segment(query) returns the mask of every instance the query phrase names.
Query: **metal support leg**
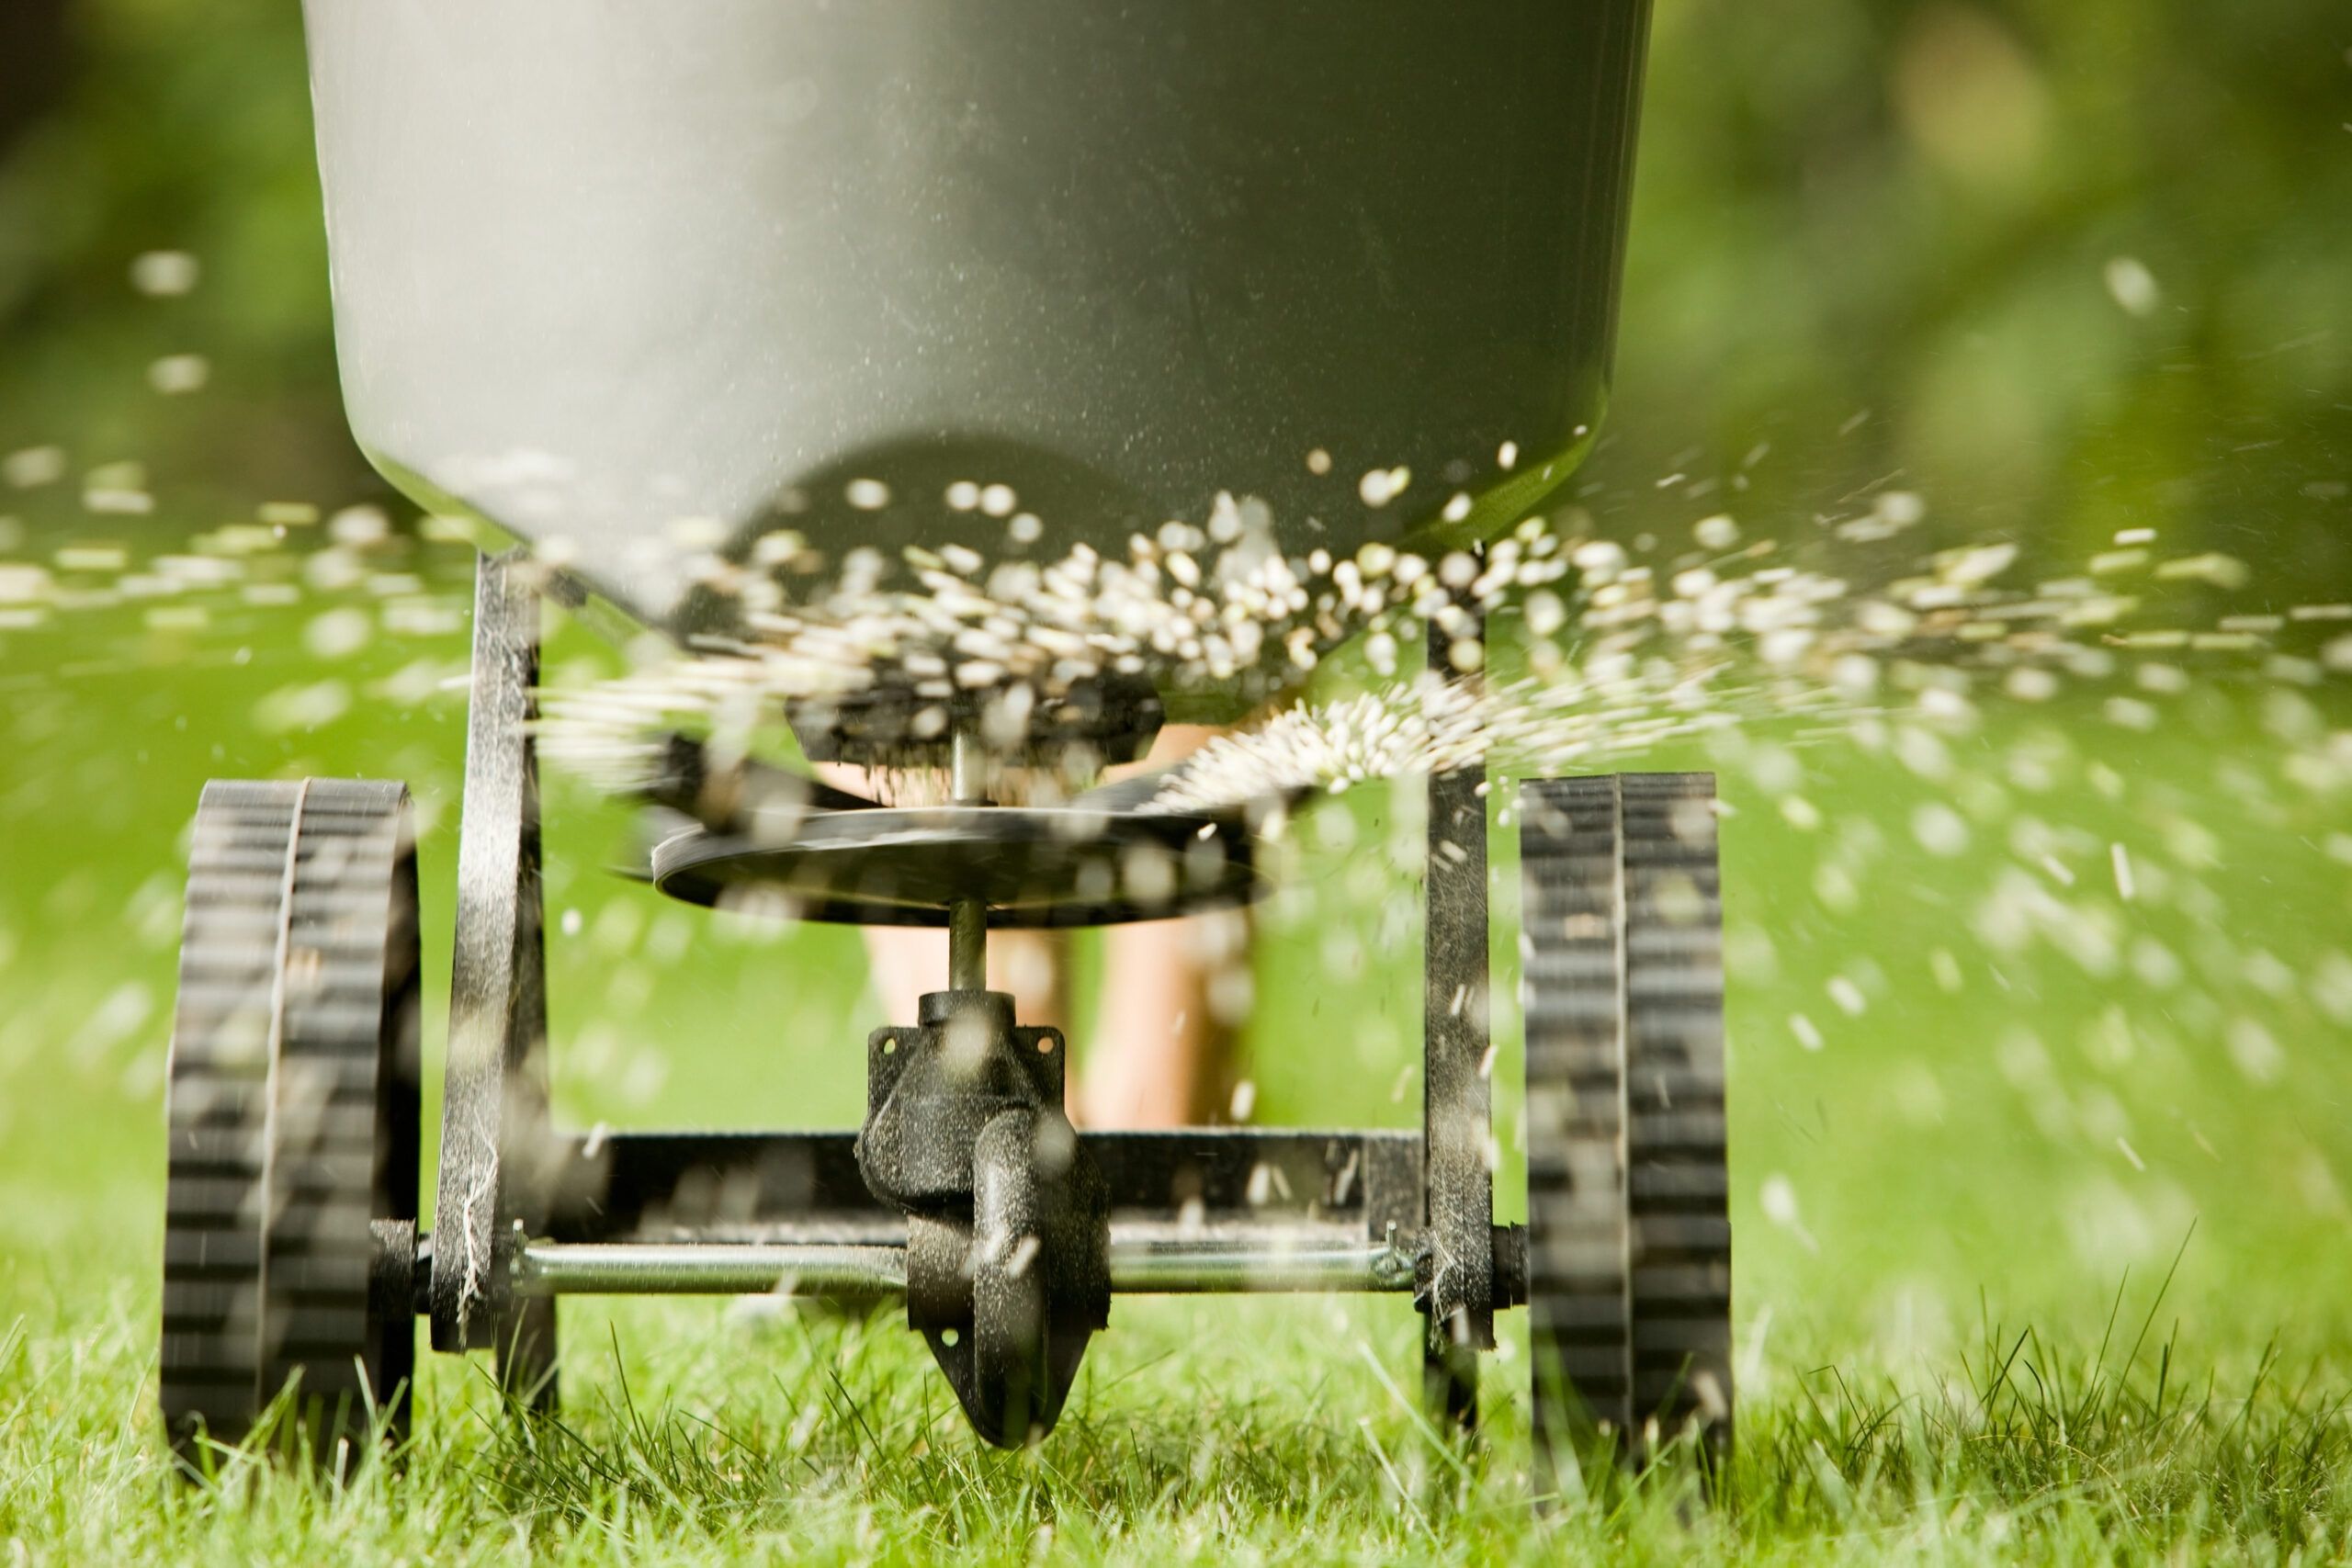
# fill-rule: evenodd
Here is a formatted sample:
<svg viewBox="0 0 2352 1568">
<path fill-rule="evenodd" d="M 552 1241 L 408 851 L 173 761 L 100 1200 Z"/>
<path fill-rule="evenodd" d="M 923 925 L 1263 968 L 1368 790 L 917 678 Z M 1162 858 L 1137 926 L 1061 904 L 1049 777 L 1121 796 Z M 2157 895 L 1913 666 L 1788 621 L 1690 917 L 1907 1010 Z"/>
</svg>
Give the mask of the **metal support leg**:
<svg viewBox="0 0 2352 1568">
<path fill-rule="evenodd" d="M 560 1151 L 548 1131 L 539 829 L 536 756 L 530 732 L 537 672 L 541 607 L 519 552 L 482 558 L 479 565 L 452 984 L 452 1008 L 430 1299 L 432 1342 L 438 1350 L 494 1348 L 502 1386 L 542 1409 L 555 1404 L 555 1324 L 551 1300 L 516 1298 L 510 1290 L 510 1255 L 519 1233 L 543 1230 L 547 1217 L 546 1179 Z"/>
<path fill-rule="evenodd" d="M 1426 1221 L 1432 1245 L 1423 1306 L 1428 1314 L 1424 1382 L 1433 1410 L 1465 1428 L 1476 1422 L 1476 1355 L 1494 1347 L 1495 1283 L 1490 1135 L 1486 771 L 1474 765 L 1429 778 L 1426 873 L 1424 1142 Z M 1448 638 L 1433 625 L 1430 633 L 1432 667 L 1446 670 Z"/>
</svg>

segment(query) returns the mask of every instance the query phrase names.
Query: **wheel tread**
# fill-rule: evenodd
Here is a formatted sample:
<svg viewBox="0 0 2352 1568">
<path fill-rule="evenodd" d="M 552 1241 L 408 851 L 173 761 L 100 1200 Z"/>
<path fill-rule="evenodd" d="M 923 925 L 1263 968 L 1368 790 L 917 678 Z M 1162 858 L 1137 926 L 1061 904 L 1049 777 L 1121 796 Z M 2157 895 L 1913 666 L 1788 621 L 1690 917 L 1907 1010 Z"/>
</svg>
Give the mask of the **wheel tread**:
<svg viewBox="0 0 2352 1568">
<path fill-rule="evenodd" d="M 1627 1436 L 1637 1452 L 1650 1429 L 1668 1436 L 1696 1421 L 1717 1443 L 1728 1438 L 1731 1393 L 1728 1188 L 1725 1156 L 1720 880 L 1711 775 L 1685 773 L 1530 782 L 1522 788 L 1523 974 L 1530 1138 L 1530 1275 L 1539 1369 L 1538 1438 L 1578 1416 Z M 1541 1386 L 1547 1359 L 1580 1411 L 1562 1408 Z"/>
<path fill-rule="evenodd" d="M 394 783 L 319 779 L 306 783 L 215 782 L 205 789 L 194 832 L 167 1094 L 169 1144 L 161 1347 L 164 1410 L 175 1444 L 187 1456 L 200 1434 L 232 1443 L 244 1438 L 288 1380 L 299 1376 L 308 1427 L 323 1454 L 365 1415 L 359 1394 L 389 1401 L 413 1371 L 413 1320 L 380 1324 L 370 1317 L 371 1219 L 415 1217 L 415 872 L 405 790 Z"/>
</svg>

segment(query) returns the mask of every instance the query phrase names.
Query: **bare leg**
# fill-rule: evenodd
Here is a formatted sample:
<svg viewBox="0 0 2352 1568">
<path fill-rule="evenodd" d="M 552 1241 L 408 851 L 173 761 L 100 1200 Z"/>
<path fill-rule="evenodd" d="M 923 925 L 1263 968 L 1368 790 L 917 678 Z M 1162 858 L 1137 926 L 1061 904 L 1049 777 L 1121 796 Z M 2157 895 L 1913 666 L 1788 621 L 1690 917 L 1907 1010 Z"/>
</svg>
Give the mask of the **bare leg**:
<svg viewBox="0 0 2352 1568">
<path fill-rule="evenodd" d="M 1228 913 L 1114 927 L 1105 936 L 1105 977 L 1098 1027 L 1077 1093 L 1077 1119 L 1088 1126 L 1147 1129 L 1199 1124 L 1223 1110 L 1228 1091 L 1225 1077 L 1234 1039 L 1250 1005 L 1247 916 Z"/>
<path fill-rule="evenodd" d="M 1088 1126 L 1146 1129 L 1198 1124 L 1224 1109 L 1232 1044 L 1250 1003 L 1247 916 L 1227 913 L 1113 927 L 1106 932 L 1104 977 L 1096 1030 L 1073 1096 L 1075 1119 Z M 1164 728 L 1140 769 L 1168 766 L 1205 744 L 1217 732 L 1203 726 L 1173 726 Z"/>
</svg>

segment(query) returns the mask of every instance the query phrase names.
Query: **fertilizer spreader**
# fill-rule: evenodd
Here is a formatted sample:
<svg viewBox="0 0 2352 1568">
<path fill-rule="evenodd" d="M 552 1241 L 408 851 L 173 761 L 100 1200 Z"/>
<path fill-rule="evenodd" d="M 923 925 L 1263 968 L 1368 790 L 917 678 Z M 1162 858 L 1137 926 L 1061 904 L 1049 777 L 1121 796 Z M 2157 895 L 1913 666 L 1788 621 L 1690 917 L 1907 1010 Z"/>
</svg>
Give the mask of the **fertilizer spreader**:
<svg viewBox="0 0 2352 1568">
<path fill-rule="evenodd" d="M 288 1384 L 322 1453 L 380 1412 L 405 1427 L 418 1319 L 438 1351 L 489 1349 L 518 1401 L 555 1404 L 559 1299 L 572 1293 L 690 1292 L 899 1298 L 982 1437 L 1017 1446 L 1054 1427 L 1086 1347 L 1123 1293 L 1388 1292 L 1424 1314 L 1428 1387 L 1445 1416 L 1467 1422 L 1498 1312 L 1530 1310 L 1538 1437 L 1596 1426 L 1634 1454 L 1689 1429 L 1727 1437 L 1731 1392 L 1719 891 L 1712 781 L 1684 773 L 1524 781 L 1518 788 L 1527 1088 L 1528 1222 L 1498 1225 L 1489 1104 L 1487 776 L 1474 766 L 1429 777 L 1421 1126 L 1417 1130 L 1077 1131 L 1063 1109 L 1068 1043 L 987 986 L 989 931 L 1168 919 L 1250 903 L 1266 889 L 1261 807 L 1172 808 L 1155 776 L 1090 785 L 1096 770 L 1142 756 L 1164 720 L 1236 718 L 1295 687 L 1278 649 L 1202 675 L 1180 650 L 1076 644 L 1025 670 L 940 672 L 904 659 L 791 708 L 806 757 L 935 774 L 931 805 L 895 805 L 679 738 L 645 789 L 655 886 L 702 906 L 768 897 L 804 919 L 946 928 L 941 987 L 866 1039 L 867 1115 L 856 1132 L 575 1134 L 549 1119 L 534 712 L 544 601 L 699 659 L 756 638 L 801 582 L 915 550 L 1041 569 L 1224 508 L 1234 556 L 1345 558 L 1372 546 L 1473 553 L 1540 509 L 1582 457 L 1603 407 L 1647 8 L 1643 0 L 1170 0 L 1146 8 L 1054 0 L 622 6 L 607 0 L 308 0 L 306 14 L 345 396 L 368 457 L 422 504 L 481 528 L 437 1198 L 421 1224 L 418 872 L 401 784 L 324 779 L 208 785 L 195 824 L 172 1064 L 161 1382 L 175 1441 L 243 1438 Z M 1424 637 L 1444 679 L 1477 679 L 1451 651 L 1477 629 L 1451 622 Z M 1007 781 L 1039 769 L 1073 786 L 1024 802 Z"/>
</svg>

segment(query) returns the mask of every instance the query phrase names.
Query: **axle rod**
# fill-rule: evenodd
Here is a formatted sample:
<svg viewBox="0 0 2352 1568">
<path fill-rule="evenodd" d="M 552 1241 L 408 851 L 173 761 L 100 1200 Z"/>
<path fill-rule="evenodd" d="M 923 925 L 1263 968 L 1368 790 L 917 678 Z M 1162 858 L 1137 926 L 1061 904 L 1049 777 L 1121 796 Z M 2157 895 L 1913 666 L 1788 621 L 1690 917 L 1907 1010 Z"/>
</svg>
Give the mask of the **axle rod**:
<svg viewBox="0 0 2352 1568">
<path fill-rule="evenodd" d="M 513 1288 L 520 1295 L 535 1297 L 571 1294 L 782 1294 L 812 1297 L 881 1297 L 904 1293 L 907 1276 L 904 1247 L 811 1244 L 629 1243 L 570 1244 L 533 1240 L 518 1249 Z M 1114 1238 L 1109 1251 L 1113 1291 L 1137 1294 L 1411 1292 L 1415 1281 L 1415 1258 L 1395 1244 L 1161 1239 Z"/>
</svg>

